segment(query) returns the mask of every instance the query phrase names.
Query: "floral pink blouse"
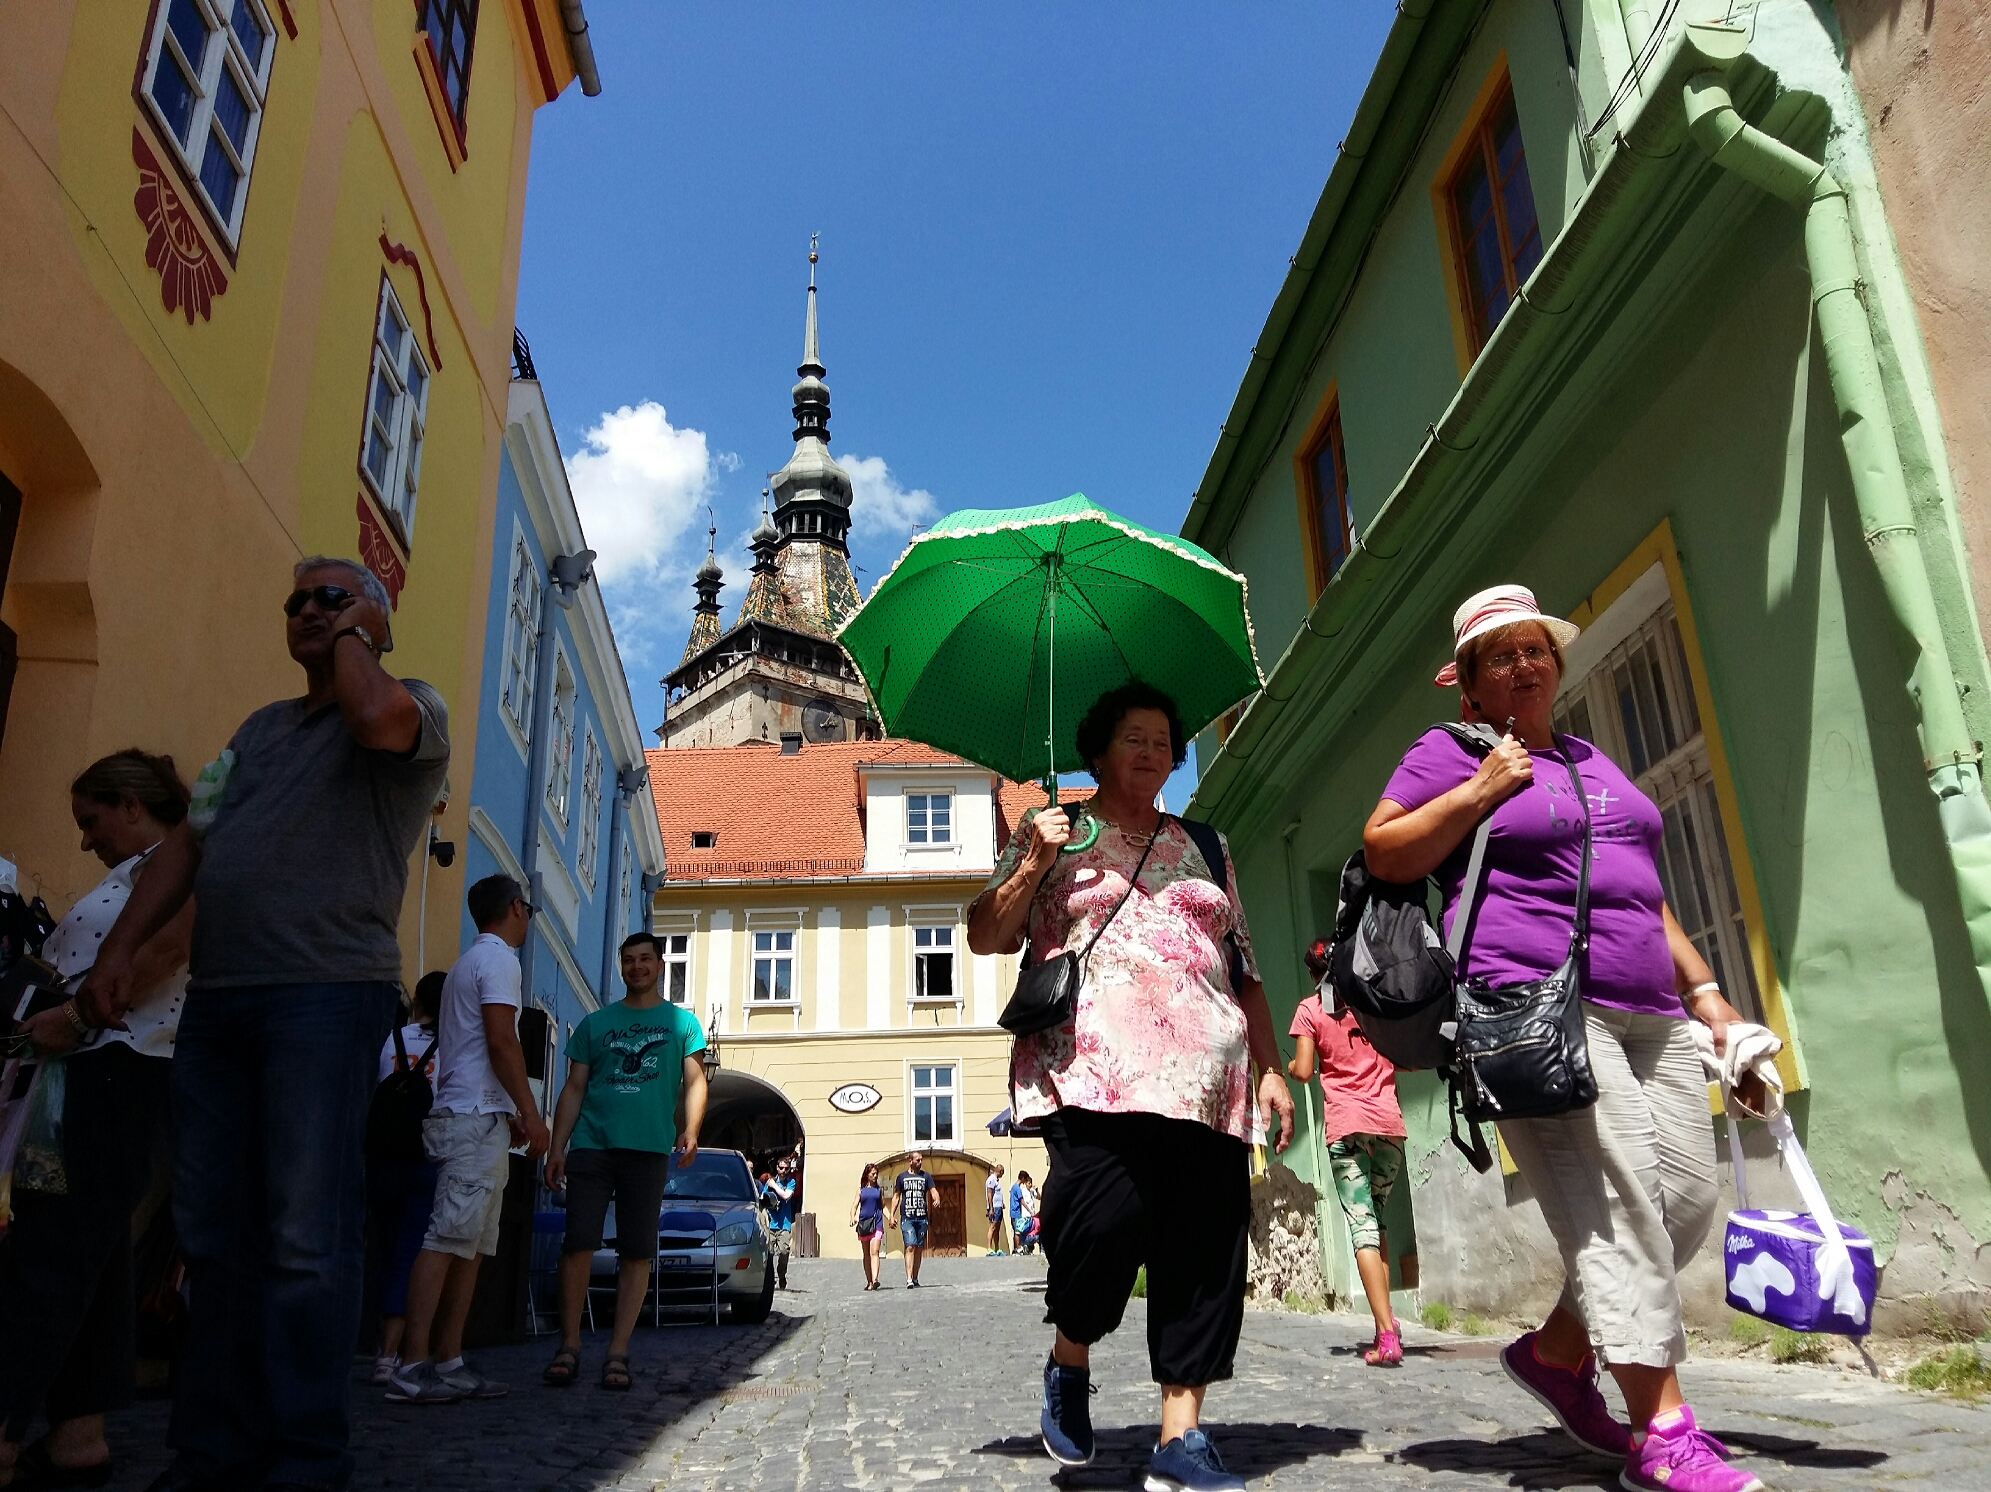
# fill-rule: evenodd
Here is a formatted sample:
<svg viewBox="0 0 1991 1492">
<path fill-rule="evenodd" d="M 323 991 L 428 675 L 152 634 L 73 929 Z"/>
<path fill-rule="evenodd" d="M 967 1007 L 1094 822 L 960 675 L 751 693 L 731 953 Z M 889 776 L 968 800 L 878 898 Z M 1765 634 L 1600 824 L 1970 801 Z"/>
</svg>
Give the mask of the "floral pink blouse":
<svg viewBox="0 0 1991 1492">
<path fill-rule="evenodd" d="M 1102 1112 L 1140 1112 L 1198 1121 L 1248 1143 L 1263 1143 L 1263 1122 L 1252 1099 L 1245 1016 L 1230 990 L 1226 933 L 1235 933 L 1249 979 L 1259 978 L 1231 865 L 1224 867 L 1228 894 L 1210 879 L 1202 855 L 1178 822 L 1168 818 L 1159 831 L 1133 894 L 1113 917 L 1142 848 L 1114 826 L 1104 826 L 1092 847 L 1060 856 L 1037 890 L 1028 921 L 1029 944 L 1037 962 L 1069 949 L 1080 953 L 1102 921 L 1112 916 L 1084 968 L 1073 1023 L 1015 1040 L 1012 1075 L 1015 1116 L 1038 1119 L 1066 1106 Z M 1010 878 L 1025 852 L 1032 809 L 1011 839 L 989 883 L 990 889 Z"/>
</svg>

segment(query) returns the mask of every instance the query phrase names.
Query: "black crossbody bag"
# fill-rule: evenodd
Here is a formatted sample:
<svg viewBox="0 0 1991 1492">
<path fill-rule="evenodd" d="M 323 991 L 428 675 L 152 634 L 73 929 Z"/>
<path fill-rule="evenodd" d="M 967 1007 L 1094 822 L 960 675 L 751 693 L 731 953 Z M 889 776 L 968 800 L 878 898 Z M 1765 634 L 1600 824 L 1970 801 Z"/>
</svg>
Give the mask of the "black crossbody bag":
<svg viewBox="0 0 1991 1492">
<path fill-rule="evenodd" d="M 1555 1116 L 1589 1107 L 1598 1096 L 1588 1052 L 1581 998 L 1581 960 L 1587 949 L 1588 897 L 1592 848 L 1591 812 L 1573 753 L 1559 737 L 1585 823 L 1573 927 L 1568 952 L 1560 968 L 1541 980 L 1495 987 L 1475 977 L 1456 984 L 1457 1019 L 1453 1098 L 1469 1121 Z M 1484 839 L 1475 848 L 1457 914 L 1463 929 L 1481 889 Z"/>
<path fill-rule="evenodd" d="M 1016 1037 L 1033 1034 L 1059 1026 L 1072 1018 L 1084 964 L 1100 937 L 1133 892 L 1152 846 L 1168 821 L 1164 818 L 1142 852 L 1125 891 L 1109 917 L 1100 923 L 1080 954 L 1067 949 L 1043 963 L 1031 963 L 1027 952 L 1013 993 L 998 1019 L 998 1024 Z"/>
</svg>

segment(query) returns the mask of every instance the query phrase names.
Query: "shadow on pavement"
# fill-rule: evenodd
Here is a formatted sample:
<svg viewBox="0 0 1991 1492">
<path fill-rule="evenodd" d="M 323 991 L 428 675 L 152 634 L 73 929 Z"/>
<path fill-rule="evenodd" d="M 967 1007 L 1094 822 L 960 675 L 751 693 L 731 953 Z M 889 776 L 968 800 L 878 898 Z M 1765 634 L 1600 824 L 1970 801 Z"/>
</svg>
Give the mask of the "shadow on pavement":
<svg viewBox="0 0 1991 1492">
<path fill-rule="evenodd" d="M 1207 1427 L 1229 1469 L 1249 1479 L 1325 1456 L 1335 1456 L 1362 1448 L 1363 1432 L 1357 1429 L 1268 1422 L 1210 1423 Z M 1098 1428 L 1096 1460 L 1084 1468 L 1064 1468 L 1054 1474 L 1058 1485 L 1066 1488 L 1125 1487 L 1147 1466 L 1154 1449 L 1154 1431 L 1150 1426 Z M 1039 1436 L 1008 1436 L 976 1447 L 974 1453 L 1048 1460 Z"/>
<path fill-rule="evenodd" d="M 1863 1469 L 1873 1467 L 1889 1460 L 1888 1453 L 1872 1449 L 1823 1447 L 1816 1440 L 1798 1439 L 1765 1433 L 1722 1430 L 1710 1430 L 1712 1434 L 1734 1449 L 1779 1460 L 1788 1465 L 1821 1469 Z"/>
<path fill-rule="evenodd" d="M 1509 1486 L 1534 1489 L 1619 1488 L 1617 1469 L 1576 1449 L 1561 1433 L 1542 1432 L 1495 1441 L 1459 1438 L 1428 1441 L 1404 1446 L 1391 1459 L 1431 1472 L 1507 1474 Z"/>
<path fill-rule="evenodd" d="M 391 1404 L 362 1377 L 371 1364 L 356 1364 L 350 1403 L 353 1492 L 426 1487 L 461 1492 L 511 1492 L 520 1488 L 584 1492 L 614 1484 L 639 1465 L 655 1440 L 677 1422 L 717 1402 L 793 1393 L 799 1386 L 758 1383 L 754 1367 L 804 1324 L 806 1316 L 777 1314 L 758 1326 L 695 1325 L 638 1328 L 630 1346 L 634 1384 L 629 1392 L 602 1391 L 596 1384 L 608 1337 L 607 1331 L 583 1333 L 582 1377 L 570 1388 L 547 1388 L 539 1378 L 559 1339 L 551 1334 L 471 1353 L 476 1367 L 513 1385 L 510 1395 L 496 1400 L 418 1407 Z M 118 1467 L 112 1492 L 137 1492 L 162 1470 L 170 1457 L 163 1438 L 170 1405 L 155 1400 L 110 1416 Z"/>
</svg>

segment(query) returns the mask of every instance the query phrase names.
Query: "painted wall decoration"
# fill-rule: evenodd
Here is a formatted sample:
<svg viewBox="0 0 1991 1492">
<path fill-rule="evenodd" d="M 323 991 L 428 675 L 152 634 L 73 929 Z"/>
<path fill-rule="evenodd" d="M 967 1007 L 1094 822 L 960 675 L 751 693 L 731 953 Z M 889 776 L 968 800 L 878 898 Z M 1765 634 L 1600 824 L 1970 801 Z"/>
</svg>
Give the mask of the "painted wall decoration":
<svg viewBox="0 0 1991 1492">
<path fill-rule="evenodd" d="M 181 311 L 190 326 L 197 315 L 210 321 L 212 300 L 227 290 L 227 279 L 215 255 L 196 225 L 195 216 L 174 186 L 139 128 L 133 127 L 132 154 L 139 171 L 139 182 L 132 205 L 148 232 L 146 264 L 160 273 L 162 301 L 167 312 Z"/>
<path fill-rule="evenodd" d="M 879 1090 L 866 1083 L 856 1082 L 840 1086 L 831 1093 L 828 1100 L 832 1107 L 843 1113 L 856 1115 L 877 1106 L 882 1096 Z"/>
<path fill-rule="evenodd" d="M 359 527 L 358 547 L 362 560 L 381 580 L 389 593 L 391 605 L 398 610 L 398 597 L 406 579 L 405 566 L 394 543 L 363 493 L 357 496 Z"/>
</svg>

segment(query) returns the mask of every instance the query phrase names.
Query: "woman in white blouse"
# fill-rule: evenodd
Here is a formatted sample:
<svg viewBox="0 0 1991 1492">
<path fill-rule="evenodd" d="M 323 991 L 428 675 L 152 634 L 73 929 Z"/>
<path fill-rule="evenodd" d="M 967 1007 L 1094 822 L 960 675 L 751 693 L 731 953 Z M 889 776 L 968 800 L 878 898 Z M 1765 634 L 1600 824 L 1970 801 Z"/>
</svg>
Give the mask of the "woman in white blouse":
<svg viewBox="0 0 1991 1492">
<path fill-rule="evenodd" d="M 167 1120 L 169 1060 L 185 995 L 192 902 L 139 953 L 134 987 L 148 992 L 130 1008 L 120 1029 L 90 1029 L 73 998 L 28 1021 L 30 1042 L 43 1057 L 65 1062 L 62 1156 L 65 1192 L 14 1191 L 12 1224 L 0 1240 L 0 1485 L 104 1485 L 112 1471 L 103 1415 L 132 1401 L 134 1369 L 131 1222 L 151 1178 L 152 1140 Z M 189 795 L 170 758 L 132 749 L 94 762 L 72 785 L 72 809 L 85 849 L 97 855 L 109 873 L 74 904 L 43 946 L 43 957 L 71 978 L 86 974 L 153 848 L 186 814 Z M 21 1440 L 38 1410 L 45 1410 L 50 1432 L 23 1449 Z"/>
</svg>

